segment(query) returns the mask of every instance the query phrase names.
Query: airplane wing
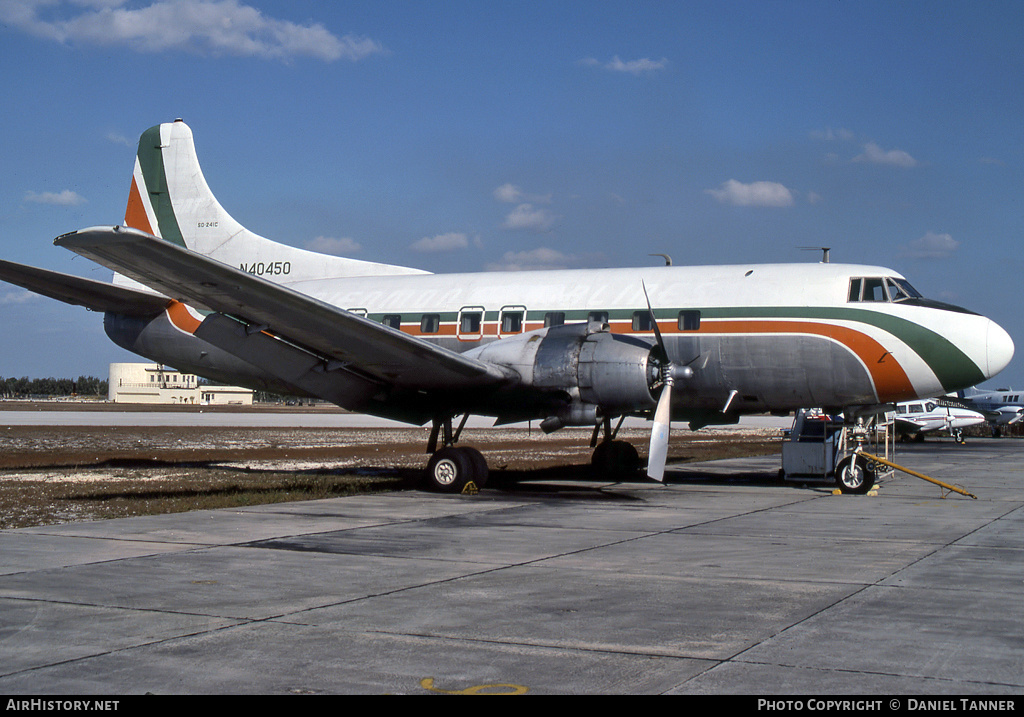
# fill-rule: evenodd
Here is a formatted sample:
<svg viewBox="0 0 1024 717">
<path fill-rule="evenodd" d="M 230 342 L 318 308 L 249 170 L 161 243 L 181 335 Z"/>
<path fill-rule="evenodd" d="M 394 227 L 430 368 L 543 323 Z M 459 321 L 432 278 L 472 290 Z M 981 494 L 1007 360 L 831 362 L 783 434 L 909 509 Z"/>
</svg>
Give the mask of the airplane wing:
<svg viewBox="0 0 1024 717">
<path fill-rule="evenodd" d="M 54 242 L 166 294 L 169 298 L 215 313 L 204 320 L 194 334 L 203 338 L 203 329 L 223 331 L 224 316 L 242 321 L 248 332 L 274 336 L 361 376 L 394 387 L 417 390 L 446 389 L 455 390 L 498 385 L 515 378 L 508 371 L 488 363 L 463 356 L 285 287 L 196 253 L 152 235 L 127 227 L 97 227 L 59 236 Z"/>
<path fill-rule="evenodd" d="M 8 261 L 0 260 L 0 279 L 32 291 L 69 304 L 82 306 L 95 311 L 105 312 L 109 311 L 131 316 L 154 316 L 162 312 L 168 304 L 168 298 L 158 295 L 112 284 Z"/>
<path fill-rule="evenodd" d="M 924 431 L 933 430 L 926 421 L 911 419 L 904 416 L 897 415 L 894 420 L 898 431 L 902 434 L 911 434 Z"/>
</svg>

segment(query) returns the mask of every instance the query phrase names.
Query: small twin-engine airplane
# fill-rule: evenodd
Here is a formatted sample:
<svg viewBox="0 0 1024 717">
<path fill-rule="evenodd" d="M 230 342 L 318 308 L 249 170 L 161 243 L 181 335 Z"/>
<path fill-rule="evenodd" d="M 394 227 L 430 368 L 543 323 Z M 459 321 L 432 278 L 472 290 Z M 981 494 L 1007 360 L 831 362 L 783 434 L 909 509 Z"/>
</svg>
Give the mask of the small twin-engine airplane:
<svg viewBox="0 0 1024 717">
<path fill-rule="evenodd" d="M 979 383 L 1003 370 L 1014 354 L 1007 332 L 983 315 L 923 298 L 902 276 L 887 268 L 829 263 L 567 270 L 436 275 L 414 269 L 319 254 L 264 239 L 241 226 L 218 203 L 201 173 L 190 128 L 180 120 L 151 127 L 141 137 L 123 226 L 92 227 L 58 237 L 54 242 L 116 271 L 112 285 L 3 261 L 0 278 L 54 298 L 104 312 L 105 331 L 116 344 L 158 362 L 214 380 L 294 395 L 316 396 L 351 410 L 418 424 L 432 423 L 428 485 L 449 492 L 486 480 L 488 466 L 478 450 L 456 445 L 467 415 L 494 416 L 497 424 L 539 419 L 546 432 L 566 426 L 593 426 L 594 464 L 610 471 L 640 467 L 637 450 L 615 436 L 624 416 L 653 419 L 647 474 L 662 481 L 671 421 L 688 421 L 691 428 L 736 422 L 741 414 L 788 411 L 814 405 L 855 417 L 877 412 L 882 404 L 946 393 Z"/>
<path fill-rule="evenodd" d="M 1004 426 L 1014 425 L 1024 419 L 1024 391 L 1009 389 L 988 390 L 973 388 L 968 388 L 957 392 L 960 404 L 981 412 L 990 423 L 993 437 L 999 437 Z"/>
<path fill-rule="evenodd" d="M 963 428 L 984 423 L 986 419 L 981 413 L 959 406 L 949 405 L 945 402 L 934 400 L 918 401 L 897 403 L 895 419 L 896 429 L 900 436 L 907 439 L 924 440 L 925 434 L 942 430 L 948 432 L 958 443 L 963 443 Z"/>
</svg>

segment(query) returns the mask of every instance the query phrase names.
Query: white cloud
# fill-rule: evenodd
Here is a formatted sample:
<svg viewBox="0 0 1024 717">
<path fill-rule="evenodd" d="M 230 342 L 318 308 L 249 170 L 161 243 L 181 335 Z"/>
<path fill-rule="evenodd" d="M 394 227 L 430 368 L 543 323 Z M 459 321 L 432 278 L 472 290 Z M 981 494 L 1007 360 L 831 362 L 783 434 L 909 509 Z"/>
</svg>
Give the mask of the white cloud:
<svg viewBox="0 0 1024 717">
<path fill-rule="evenodd" d="M 829 127 L 824 130 L 818 130 L 810 132 L 813 139 L 824 141 L 852 141 L 855 136 L 853 132 L 842 128 L 836 129 Z"/>
<path fill-rule="evenodd" d="M 109 132 L 106 137 L 109 142 L 134 148 L 137 144 L 123 135 L 115 132 Z"/>
<path fill-rule="evenodd" d="M 668 64 L 667 57 L 660 60 L 652 60 L 648 58 L 627 61 L 623 61 L 617 54 L 609 62 L 603 63 L 594 58 L 586 58 L 580 61 L 580 65 L 600 67 L 610 71 L 632 74 L 638 76 L 642 74 L 661 70 L 666 68 Z"/>
<path fill-rule="evenodd" d="M 142 52 L 177 50 L 207 55 L 227 55 L 286 60 L 299 56 L 307 56 L 326 61 L 344 59 L 355 61 L 385 51 L 380 44 L 368 38 L 351 35 L 336 36 L 319 23 L 298 24 L 265 16 L 260 10 L 235 0 L 156 0 L 142 7 L 126 7 L 128 0 L 6 0 L 0 4 L 0 22 L 36 36 L 64 43 L 79 43 L 93 45 L 123 45 Z"/>
<path fill-rule="evenodd" d="M 864 153 L 854 158 L 853 162 L 864 162 L 876 164 L 882 164 L 900 167 L 909 168 L 917 166 L 918 162 L 910 155 L 906 151 L 896 149 L 885 151 L 874 142 L 870 142 L 864 145 Z"/>
<path fill-rule="evenodd" d="M 553 198 L 551 194 L 544 195 L 524 193 L 518 186 L 507 183 L 494 190 L 493 195 L 496 200 L 506 203 L 522 203 L 527 202 L 531 203 L 550 204 Z"/>
<path fill-rule="evenodd" d="M 565 254 L 553 249 L 542 247 L 534 250 L 519 252 L 506 252 L 499 263 L 491 263 L 486 266 L 488 271 L 516 271 L 562 269 L 579 263 L 577 257 Z"/>
<path fill-rule="evenodd" d="M 452 232 L 429 237 L 425 237 L 412 244 L 411 248 L 416 251 L 427 252 L 435 252 L 450 251 L 467 248 L 469 245 L 469 239 L 467 235 L 463 233 Z M 478 238 L 475 243 L 479 246 Z"/>
<path fill-rule="evenodd" d="M 530 203 L 524 203 L 519 205 L 507 215 L 502 227 L 509 230 L 525 230 L 539 232 L 547 232 L 558 219 L 544 208 L 539 208 Z"/>
<path fill-rule="evenodd" d="M 730 179 L 722 184 L 720 188 L 705 190 L 720 202 L 740 206 L 786 207 L 794 205 L 794 198 L 792 192 L 780 183 L 764 181 L 760 181 L 744 184 L 734 179 Z"/>
<path fill-rule="evenodd" d="M 65 190 L 56 193 L 52 192 L 46 192 L 38 193 L 30 191 L 25 193 L 25 201 L 35 203 L 62 206 L 74 206 L 83 204 L 87 201 L 75 192 L 71 190 Z"/>
<path fill-rule="evenodd" d="M 958 248 L 959 244 L 950 234 L 940 234 L 929 232 L 923 236 L 908 243 L 904 250 L 903 255 L 910 258 L 923 259 L 943 259 L 948 257 Z"/>
<path fill-rule="evenodd" d="M 362 247 L 360 243 L 348 237 L 338 238 L 319 236 L 305 243 L 305 248 L 309 250 L 325 254 L 338 255 L 345 255 L 359 252 Z"/>
<path fill-rule="evenodd" d="M 522 193 L 518 187 L 509 183 L 507 183 L 494 190 L 493 195 L 498 201 L 509 203 L 513 203 L 521 201 Z"/>
<path fill-rule="evenodd" d="M 30 302 L 34 300 L 40 295 L 24 290 L 14 290 L 0 293 L 0 305 L 18 305 Z"/>
</svg>

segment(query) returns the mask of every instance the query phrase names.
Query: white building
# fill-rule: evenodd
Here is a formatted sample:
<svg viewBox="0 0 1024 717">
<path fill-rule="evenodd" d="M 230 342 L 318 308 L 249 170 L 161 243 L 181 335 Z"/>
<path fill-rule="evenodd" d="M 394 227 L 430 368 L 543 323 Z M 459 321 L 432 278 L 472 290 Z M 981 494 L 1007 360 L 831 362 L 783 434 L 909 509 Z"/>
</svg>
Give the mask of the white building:
<svg viewBox="0 0 1024 717">
<path fill-rule="evenodd" d="M 109 377 L 108 400 L 120 403 L 211 405 L 253 405 L 253 391 L 246 388 L 227 386 L 200 384 L 197 376 L 180 372 L 174 369 L 156 364 L 116 363 L 110 364 Z"/>
</svg>

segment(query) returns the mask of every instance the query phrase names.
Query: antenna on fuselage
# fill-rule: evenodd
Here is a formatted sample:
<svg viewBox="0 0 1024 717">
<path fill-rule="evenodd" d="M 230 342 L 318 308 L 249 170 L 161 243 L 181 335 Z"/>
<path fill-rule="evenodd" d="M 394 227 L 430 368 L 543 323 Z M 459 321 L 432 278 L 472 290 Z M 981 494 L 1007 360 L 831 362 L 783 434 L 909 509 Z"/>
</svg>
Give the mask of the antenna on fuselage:
<svg viewBox="0 0 1024 717">
<path fill-rule="evenodd" d="M 822 259 L 820 263 L 830 263 L 830 251 L 831 247 L 798 247 L 798 249 L 805 250 L 818 250 L 822 252 Z"/>
<path fill-rule="evenodd" d="M 660 254 L 657 253 L 653 254 L 649 254 L 649 256 L 653 256 L 662 257 L 665 261 L 665 266 L 672 266 L 672 260 L 670 256 L 666 254 Z"/>
</svg>

